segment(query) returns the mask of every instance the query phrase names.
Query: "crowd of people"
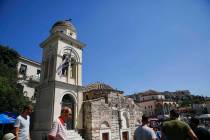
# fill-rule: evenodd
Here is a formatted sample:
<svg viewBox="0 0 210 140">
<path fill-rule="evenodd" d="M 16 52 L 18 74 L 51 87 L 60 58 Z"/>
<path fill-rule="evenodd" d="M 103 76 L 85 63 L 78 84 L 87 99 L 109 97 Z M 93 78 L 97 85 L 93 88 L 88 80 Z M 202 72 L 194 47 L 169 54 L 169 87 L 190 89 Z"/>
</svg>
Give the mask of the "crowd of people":
<svg viewBox="0 0 210 140">
<path fill-rule="evenodd" d="M 24 107 L 22 112 L 16 119 L 14 126 L 14 134 L 12 133 L 8 133 L 4 135 L 3 140 L 31 140 L 30 131 L 29 133 L 30 127 L 30 114 L 31 114 L 33 109 L 31 105 L 28 105 Z M 67 132 L 66 123 L 64 123 L 70 119 L 71 119 L 72 112 L 70 108 L 66 106 L 61 109 L 61 114 L 58 118 L 53 124 L 53 126 L 48 135 L 48 140 L 67 140 L 67 139 L 66 130 Z"/>
<path fill-rule="evenodd" d="M 142 116 L 142 125 L 138 127 L 135 131 L 134 136 L 134 140 L 210 140 L 210 132 L 206 129 L 202 127 L 198 127 L 199 123 L 199 119 L 195 118 L 191 118 L 188 124 L 183 121 L 179 120 L 179 113 L 175 110 L 171 110 L 170 113 L 170 120 L 165 121 L 161 125 L 154 127 L 153 128 L 149 126 L 149 119 L 150 118 L 145 115 Z M 30 134 L 29 129 L 30 131 L 30 113 L 31 115 L 33 109 L 31 105 L 29 105 L 24 107 L 22 112 L 17 118 L 14 125 L 15 130 L 14 134 L 12 133 L 8 133 L 4 135 L 3 140 L 31 140 Z M 53 124 L 52 128 L 48 134 L 48 139 L 51 140 L 67 140 L 67 136 L 66 133 L 67 129 L 65 124 L 67 124 L 65 122 L 72 118 L 72 110 L 68 107 L 64 106 L 61 110 L 61 114 L 58 118 Z"/>
<path fill-rule="evenodd" d="M 207 129 L 198 126 L 199 124 L 199 119 L 195 118 L 191 118 L 188 124 L 178 119 L 179 117 L 179 113 L 175 110 L 171 110 L 170 113 L 170 119 L 164 122 L 158 127 L 152 127 L 154 128 L 149 127 L 149 119 L 147 116 L 143 115 L 142 118 L 142 125 L 137 128 L 134 134 L 134 140 L 210 140 L 210 133 Z"/>
</svg>

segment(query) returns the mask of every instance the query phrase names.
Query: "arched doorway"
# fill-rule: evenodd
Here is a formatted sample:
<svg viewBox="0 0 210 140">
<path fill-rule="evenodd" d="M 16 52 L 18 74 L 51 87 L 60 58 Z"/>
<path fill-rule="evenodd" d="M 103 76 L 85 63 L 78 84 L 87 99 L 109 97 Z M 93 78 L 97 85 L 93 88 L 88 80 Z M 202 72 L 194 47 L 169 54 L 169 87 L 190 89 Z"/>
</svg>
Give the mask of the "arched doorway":
<svg viewBox="0 0 210 140">
<path fill-rule="evenodd" d="M 66 122 L 67 124 L 67 129 L 70 130 L 74 129 L 74 122 L 75 118 L 74 120 L 75 114 L 75 101 L 73 96 L 69 94 L 65 94 L 62 99 L 62 107 L 65 106 L 67 106 L 71 108 L 72 112 L 72 119 Z"/>
</svg>

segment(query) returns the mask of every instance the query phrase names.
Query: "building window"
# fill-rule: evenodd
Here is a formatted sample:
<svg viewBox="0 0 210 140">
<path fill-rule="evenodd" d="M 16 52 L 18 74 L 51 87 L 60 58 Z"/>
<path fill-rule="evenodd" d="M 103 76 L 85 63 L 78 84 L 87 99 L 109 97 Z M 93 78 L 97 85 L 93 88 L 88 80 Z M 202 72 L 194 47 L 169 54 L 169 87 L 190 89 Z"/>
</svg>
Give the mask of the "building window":
<svg viewBox="0 0 210 140">
<path fill-rule="evenodd" d="M 65 54 L 64 53 L 62 60 L 63 65 L 62 68 L 62 75 L 67 76 L 68 72 L 69 62 L 69 58 L 70 60 L 69 56 L 68 56 Z"/>
<path fill-rule="evenodd" d="M 71 59 L 71 70 L 70 77 L 74 79 L 76 79 L 76 63 L 75 59 Z"/>
<path fill-rule="evenodd" d="M 37 69 L 37 76 L 40 77 L 41 71 L 42 70 Z"/>
<path fill-rule="evenodd" d="M 21 64 L 19 71 L 20 74 L 25 75 L 26 75 L 27 65 Z"/>
<path fill-rule="evenodd" d="M 58 32 L 65 33 L 64 30 L 61 30 Z"/>
</svg>

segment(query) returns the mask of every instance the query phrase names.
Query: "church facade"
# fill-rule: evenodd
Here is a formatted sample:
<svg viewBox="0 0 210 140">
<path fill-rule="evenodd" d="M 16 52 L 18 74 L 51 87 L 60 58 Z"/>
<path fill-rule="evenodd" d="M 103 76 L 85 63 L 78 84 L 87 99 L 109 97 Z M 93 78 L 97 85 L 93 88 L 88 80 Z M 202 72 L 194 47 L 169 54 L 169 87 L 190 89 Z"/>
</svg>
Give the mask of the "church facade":
<svg viewBox="0 0 210 140">
<path fill-rule="evenodd" d="M 58 21 L 53 25 L 48 38 L 42 42 L 40 46 L 43 50 L 41 69 L 40 85 L 37 88 L 38 91 L 35 110 L 35 114 L 33 124 L 32 139 L 37 140 L 46 139 L 47 134 L 51 128 L 53 121 L 59 117 L 62 106 L 69 106 L 73 112 L 72 120 L 67 122 L 68 134 L 69 139 L 103 140 L 129 140 L 133 138 L 133 134 L 136 127 L 141 121 L 141 110 L 139 106 L 135 104 L 131 98 L 124 97 L 122 91 L 118 91 L 107 85 L 102 83 L 96 83 L 86 87 L 82 86 L 82 54 L 85 44 L 78 40 L 76 29 L 70 21 Z"/>
<path fill-rule="evenodd" d="M 84 95 L 84 102 L 83 106 L 84 114 L 84 131 L 83 135 L 85 139 L 90 140 L 129 140 L 133 139 L 134 132 L 136 128 L 141 122 L 142 111 L 140 107 L 134 103 L 133 99 L 123 96 L 123 92 L 118 90 L 114 89 L 108 85 L 101 83 L 97 83 L 87 86 L 86 90 L 83 95 Z"/>
</svg>

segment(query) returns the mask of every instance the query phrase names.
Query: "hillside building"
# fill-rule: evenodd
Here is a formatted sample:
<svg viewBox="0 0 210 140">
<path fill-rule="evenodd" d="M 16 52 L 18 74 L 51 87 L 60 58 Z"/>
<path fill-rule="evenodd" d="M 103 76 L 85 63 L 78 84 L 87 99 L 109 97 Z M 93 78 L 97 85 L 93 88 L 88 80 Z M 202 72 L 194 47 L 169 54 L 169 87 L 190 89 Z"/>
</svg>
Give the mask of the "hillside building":
<svg viewBox="0 0 210 140">
<path fill-rule="evenodd" d="M 39 85 L 40 79 L 41 69 L 41 65 L 40 63 L 29 59 L 24 57 L 19 57 L 17 69 L 18 73 L 18 80 L 17 82 L 21 84 L 23 87 L 23 92 L 24 96 L 29 98 L 30 101 L 35 102 L 37 93 L 37 89 L 35 88 Z"/>
</svg>

